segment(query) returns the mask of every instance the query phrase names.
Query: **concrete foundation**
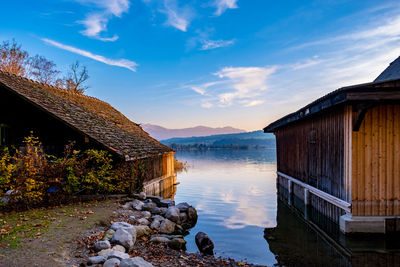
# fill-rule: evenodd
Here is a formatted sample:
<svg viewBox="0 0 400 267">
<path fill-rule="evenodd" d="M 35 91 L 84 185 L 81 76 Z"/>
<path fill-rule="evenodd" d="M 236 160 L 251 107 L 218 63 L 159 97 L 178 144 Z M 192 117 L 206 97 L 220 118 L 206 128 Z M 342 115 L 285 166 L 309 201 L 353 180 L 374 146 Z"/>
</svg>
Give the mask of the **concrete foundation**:
<svg viewBox="0 0 400 267">
<path fill-rule="evenodd" d="M 347 234 L 352 233 L 378 233 L 383 234 L 397 230 L 395 229 L 388 229 L 388 224 L 390 227 L 391 223 L 396 221 L 398 217 L 394 216 L 353 216 L 346 214 L 340 217 L 340 229 L 343 233 Z"/>
</svg>

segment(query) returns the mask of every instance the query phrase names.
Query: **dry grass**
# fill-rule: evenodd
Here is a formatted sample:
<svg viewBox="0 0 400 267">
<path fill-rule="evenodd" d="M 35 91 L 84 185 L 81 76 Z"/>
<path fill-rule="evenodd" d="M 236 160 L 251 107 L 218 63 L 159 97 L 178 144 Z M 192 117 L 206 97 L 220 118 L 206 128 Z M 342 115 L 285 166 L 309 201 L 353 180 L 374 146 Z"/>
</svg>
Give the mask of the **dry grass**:
<svg viewBox="0 0 400 267">
<path fill-rule="evenodd" d="M 184 171 L 186 172 L 188 168 L 188 163 L 186 161 L 184 162 L 179 161 L 177 158 L 174 158 L 174 169 L 176 172 L 180 172 Z"/>
</svg>

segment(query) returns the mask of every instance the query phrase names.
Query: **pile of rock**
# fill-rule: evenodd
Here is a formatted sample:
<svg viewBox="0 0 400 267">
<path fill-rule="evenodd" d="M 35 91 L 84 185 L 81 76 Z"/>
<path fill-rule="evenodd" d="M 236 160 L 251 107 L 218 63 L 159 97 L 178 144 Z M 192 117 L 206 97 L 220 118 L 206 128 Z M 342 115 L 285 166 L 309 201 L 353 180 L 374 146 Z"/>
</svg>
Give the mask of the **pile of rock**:
<svg viewBox="0 0 400 267">
<path fill-rule="evenodd" d="M 108 230 L 104 234 L 103 240 L 97 242 L 93 246 L 98 255 L 88 259 L 88 265 L 99 264 L 103 264 L 103 266 L 154 266 L 139 257 L 135 257 L 131 258 L 128 253 L 132 250 L 138 237 L 151 235 L 150 242 L 165 243 L 171 248 L 178 250 L 185 250 L 186 241 L 184 239 L 184 235 L 188 234 L 187 230 L 195 225 L 197 221 L 197 213 L 195 208 L 186 203 L 181 203 L 176 206 L 174 201 L 155 196 L 148 196 L 143 192 L 135 196 L 132 201 L 127 202 L 122 206 L 124 210 L 128 210 L 130 215 L 128 222 L 114 222 Z"/>
</svg>

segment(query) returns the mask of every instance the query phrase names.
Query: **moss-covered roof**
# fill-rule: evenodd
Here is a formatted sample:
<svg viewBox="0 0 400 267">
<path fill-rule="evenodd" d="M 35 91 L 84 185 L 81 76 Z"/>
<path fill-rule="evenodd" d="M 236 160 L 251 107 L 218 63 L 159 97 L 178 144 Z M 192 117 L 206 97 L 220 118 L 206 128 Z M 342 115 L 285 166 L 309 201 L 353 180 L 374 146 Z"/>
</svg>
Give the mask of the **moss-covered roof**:
<svg viewBox="0 0 400 267">
<path fill-rule="evenodd" d="M 109 150 L 122 156 L 126 159 L 141 158 L 172 151 L 171 149 L 154 139 L 137 124 L 131 121 L 117 110 L 107 103 L 92 97 L 73 93 L 57 88 L 38 83 L 28 79 L 20 77 L 0 71 L 0 85 L 2 85 L 43 110 L 55 116 L 68 125 L 102 145 Z"/>
</svg>

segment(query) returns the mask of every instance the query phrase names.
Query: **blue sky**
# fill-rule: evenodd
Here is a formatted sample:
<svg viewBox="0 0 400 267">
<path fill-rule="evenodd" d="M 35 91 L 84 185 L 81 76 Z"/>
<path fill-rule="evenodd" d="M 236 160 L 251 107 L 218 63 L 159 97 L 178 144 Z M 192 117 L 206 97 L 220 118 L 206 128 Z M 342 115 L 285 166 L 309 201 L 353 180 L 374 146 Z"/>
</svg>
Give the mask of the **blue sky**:
<svg viewBox="0 0 400 267">
<path fill-rule="evenodd" d="M 199 125 L 218 127 L 228 125 L 248 130 L 260 129 L 278 118 L 339 87 L 371 81 L 392 61 L 400 55 L 400 4 L 396 1 L 371 1 L 321 0 L 305 1 L 235 0 L 206 0 L 200 1 L 184 0 L 48 0 L 22 1 L 3 1 L 0 22 L 0 40 L 9 40 L 13 38 L 32 54 L 40 54 L 54 61 L 62 71 L 77 59 L 88 67 L 90 76 L 88 94 L 110 103 L 135 122 L 156 124 L 170 128 L 180 128 Z"/>
</svg>

